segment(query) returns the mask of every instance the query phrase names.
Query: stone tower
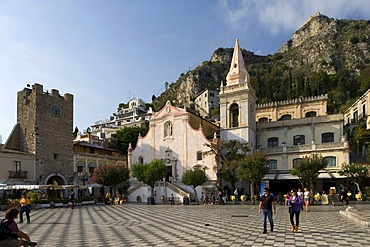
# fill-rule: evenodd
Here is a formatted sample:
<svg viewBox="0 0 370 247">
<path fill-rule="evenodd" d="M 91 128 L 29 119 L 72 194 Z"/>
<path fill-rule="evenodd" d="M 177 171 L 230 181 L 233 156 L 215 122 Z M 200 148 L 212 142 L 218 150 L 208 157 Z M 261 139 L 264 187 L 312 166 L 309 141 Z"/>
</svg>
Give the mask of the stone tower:
<svg viewBox="0 0 370 247">
<path fill-rule="evenodd" d="M 250 83 L 250 76 L 246 69 L 238 39 L 236 39 L 234 50 L 229 72 L 226 78 L 226 84 L 225 86 L 221 83 L 219 96 L 220 100 L 220 115 L 221 139 L 226 141 L 235 139 L 248 142 L 253 150 L 255 149 L 256 141 L 256 105 L 257 97 L 255 96 L 255 92 Z"/>
<path fill-rule="evenodd" d="M 41 184 L 51 184 L 56 182 L 60 185 L 64 184 L 68 184 L 68 177 L 72 176 L 73 167 L 73 95 L 67 93 L 63 96 L 59 95 L 59 91 L 54 89 L 50 92 L 44 91 L 42 85 L 36 83 L 30 88 L 26 88 L 18 92 L 17 107 L 17 124 L 19 128 L 19 148 L 23 151 L 35 154 L 35 170 L 36 177 Z"/>
</svg>

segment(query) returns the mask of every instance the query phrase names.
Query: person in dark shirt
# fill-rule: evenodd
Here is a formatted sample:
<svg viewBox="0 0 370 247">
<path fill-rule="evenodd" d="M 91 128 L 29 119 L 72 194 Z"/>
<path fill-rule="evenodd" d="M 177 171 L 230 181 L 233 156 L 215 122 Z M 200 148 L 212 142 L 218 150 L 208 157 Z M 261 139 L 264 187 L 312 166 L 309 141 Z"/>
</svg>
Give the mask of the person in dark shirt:
<svg viewBox="0 0 370 247">
<path fill-rule="evenodd" d="M 292 227 L 291 232 L 297 232 L 299 227 L 299 220 L 302 202 L 302 198 L 297 194 L 297 190 L 293 189 L 291 192 L 291 195 L 288 201 L 288 206 L 292 208 L 291 209 L 289 212 L 290 216 L 290 220 Z M 294 215 L 296 220 L 294 223 Z"/>
<path fill-rule="evenodd" d="M 31 242 L 30 237 L 30 236 L 23 232 L 24 231 L 19 230 L 17 223 L 15 221 L 19 214 L 19 210 L 15 208 L 11 208 L 6 211 L 5 216 L 5 220 L 4 218 L 1 222 L 2 225 L 3 223 L 6 230 L 8 232 L 8 236 L 7 238 L 0 241 L 0 246 L 12 247 L 25 246 L 34 246 L 38 244 L 34 242 Z"/>
<path fill-rule="evenodd" d="M 340 200 L 343 204 L 344 202 L 342 201 L 345 201 L 347 205 L 349 204 L 348 197 L 348 189 L 346 187 L 342 187 L 341 191 L 341 195 Z"/>
<path fill-rule="evenodd" d="M 260 215 L 262 211 L 263 225 L 263 232 L 261 233 L 267 233 L 267 218 L 269 219 L 270 225 L 270 231 L 273 232 L 274 225 L 273 222 L 273 214 L 276 214 L 276 205 L 274 197 L 270 194 L 269 189 L 270 188 L 265 188 L 264 190 L 264 194 L 260 199 L 259 209 L 259 213 Z"/>
</svg>

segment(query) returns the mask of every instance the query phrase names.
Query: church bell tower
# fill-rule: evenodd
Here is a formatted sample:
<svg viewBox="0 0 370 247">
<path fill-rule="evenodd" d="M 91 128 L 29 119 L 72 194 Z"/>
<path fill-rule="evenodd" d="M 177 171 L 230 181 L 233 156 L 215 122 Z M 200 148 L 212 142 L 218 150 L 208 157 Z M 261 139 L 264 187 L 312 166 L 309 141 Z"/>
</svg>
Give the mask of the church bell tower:
<svg viewBox="0 0 370 247">
<path fill-rule="evenodd" d="M 255 150 L 256 140 L 256 104 L 257 98 L 255 94 L 255 90 L 251 87 L 250 80 L 250 76 L 247 71 L 239 44 L 239 40 L 237 38 L 229 71 L 226 77 L 226 86 L 221 83 L 219 96 L 220 100 L 220 115 L 221 139 L 227 141 L 235 139 L 250 143 L 251 150 Z"/>
</svg>

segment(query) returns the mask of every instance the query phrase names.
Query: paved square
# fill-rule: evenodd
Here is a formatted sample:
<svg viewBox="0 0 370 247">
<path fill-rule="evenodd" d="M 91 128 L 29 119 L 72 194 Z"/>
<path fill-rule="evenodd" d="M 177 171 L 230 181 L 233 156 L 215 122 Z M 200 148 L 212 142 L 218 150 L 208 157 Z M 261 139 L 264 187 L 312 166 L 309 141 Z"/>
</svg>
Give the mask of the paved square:
<svg viewBox="0 0 370 247">
<path fill-rule="evenodd" d="M 57 208 L 33 210 L 31 214 L 31 224 L 19 224 L 20 229 L 29 234 L 32 240 L 38 242 L 40 246 L 179 246 L 370 246 L 370 229 L 354 222 L 338 213 L 344 206 L 311 206 L 311 212 L 301 214 L 301 223 L 299 232 L 294 234 L 290 232 L 290 225 L 286 206 L 278 206 L 274 233 L 261 234 L 262 226 L 261 219 L 257 212 L 257 205 L 163 205 L 126 204 L 110 206 L 102 205 L 84 206 L 76 207 L 73 211 L 69 208 Z M 370 204 L 360 205 L 369 209 Z"/>
</svg>

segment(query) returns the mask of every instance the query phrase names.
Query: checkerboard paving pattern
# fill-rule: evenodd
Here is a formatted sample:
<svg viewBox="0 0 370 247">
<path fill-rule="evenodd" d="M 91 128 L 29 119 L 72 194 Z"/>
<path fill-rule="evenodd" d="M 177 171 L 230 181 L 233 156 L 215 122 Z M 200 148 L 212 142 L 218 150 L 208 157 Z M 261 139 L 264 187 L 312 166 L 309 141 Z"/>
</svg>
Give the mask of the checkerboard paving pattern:
<svg viewBox="0 0 370 247">
<path fill-rule="evenodd" d="M 339 214 L 339 210 L 345 207 L 311 206 L 311 212 L 302 212 L 299 232 L 294 234 L 290 232 L 291 227 L 286 206 L 278 206 L 274 232 L 262 235 L 262 222 L 257 210 L 257 205 L 162 205 L 126 204 L 123 205 L 97 205 L 76 207 L 73 211 L 69 208 L 40 209 L 31 211 L 31 224 L 19 224 L 20 229 L 29 234 L 32 240 L 38 242 L 39 246 L 159 246 L 314 246 L 370 246 L 370 232 L 369 228 L 362 226 Z M 370 204 L 363 206 L 370 208 Z"/>
</svg>

